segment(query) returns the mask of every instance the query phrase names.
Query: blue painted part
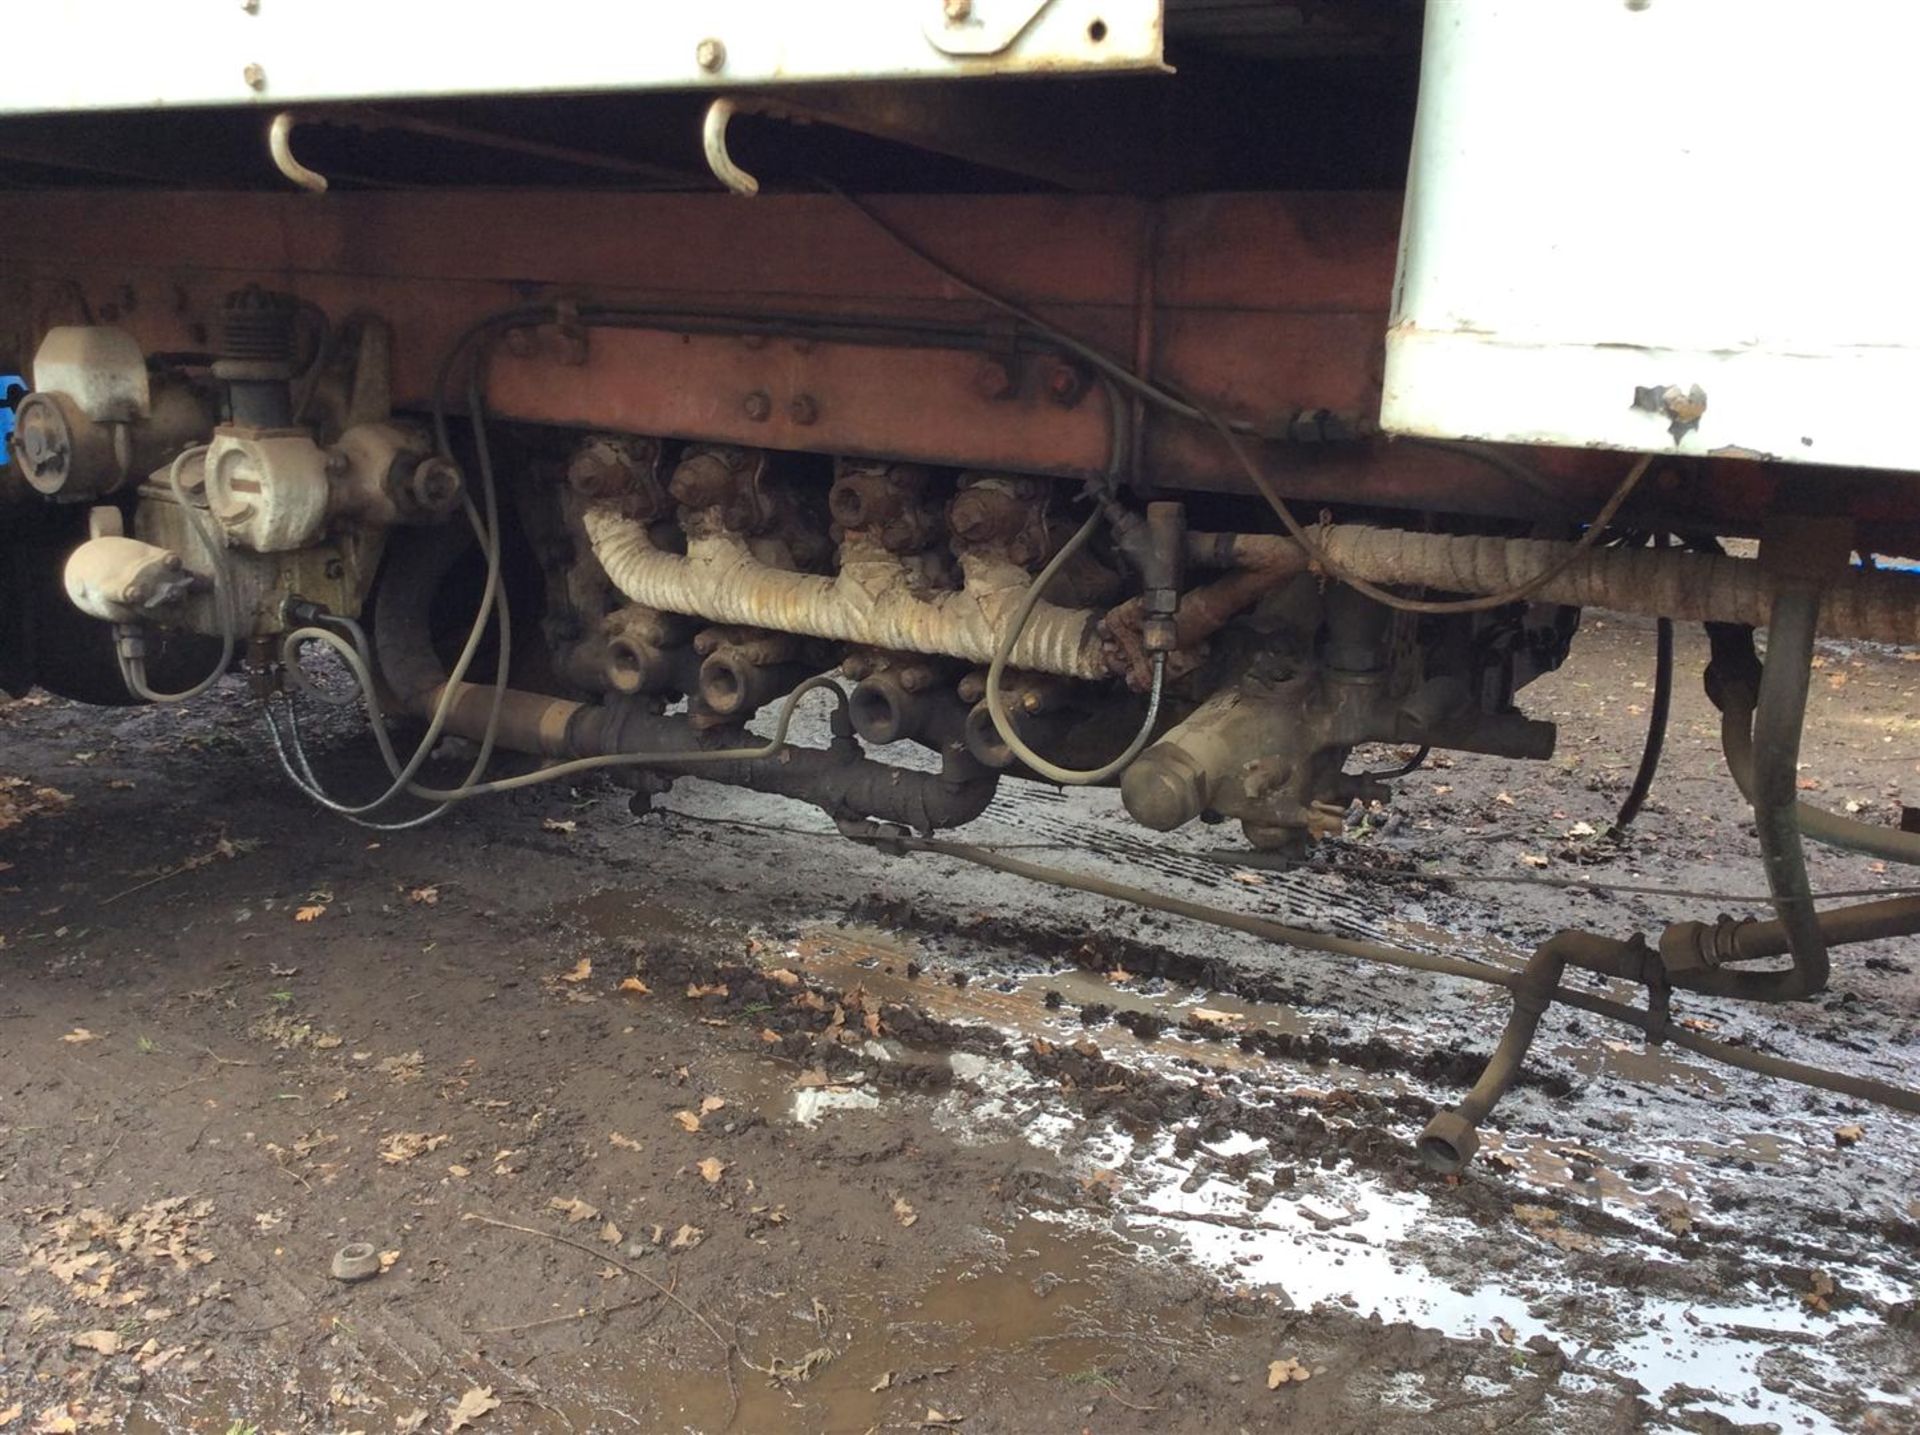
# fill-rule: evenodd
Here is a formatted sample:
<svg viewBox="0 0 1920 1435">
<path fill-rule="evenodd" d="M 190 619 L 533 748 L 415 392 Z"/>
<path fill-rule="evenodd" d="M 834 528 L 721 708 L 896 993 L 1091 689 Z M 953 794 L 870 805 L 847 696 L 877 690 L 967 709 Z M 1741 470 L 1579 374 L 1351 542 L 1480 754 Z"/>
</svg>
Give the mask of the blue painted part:
<svg viewBox="0 0 1920 1435">
<path fill-rule="evenodd" d="M 5 467 L 10 461 L 10 441 L 15 421 L 14 406 L 18 398 L 26 393 L 28 386 L 20 375 L 0 374 L 0 467 Z"/>
</svg>

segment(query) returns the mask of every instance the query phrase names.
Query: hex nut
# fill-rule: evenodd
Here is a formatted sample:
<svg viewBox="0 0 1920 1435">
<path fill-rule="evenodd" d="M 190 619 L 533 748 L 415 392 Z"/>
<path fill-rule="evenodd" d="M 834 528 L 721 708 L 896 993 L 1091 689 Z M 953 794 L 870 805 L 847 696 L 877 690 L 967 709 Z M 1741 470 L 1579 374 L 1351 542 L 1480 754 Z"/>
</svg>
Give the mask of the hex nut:
<svg viewBox="0 0 1920 1435">
<path fill-rule="evenodd" d="M 372 1243 L 356 1242 L 341 1246 L 333 1255 L 330 1266 L 330 1273 L 333 1278 L 344 1283 L 357 1283 L 379 1275 L 381 1271 L 380 1256 Z"/>
</svg>

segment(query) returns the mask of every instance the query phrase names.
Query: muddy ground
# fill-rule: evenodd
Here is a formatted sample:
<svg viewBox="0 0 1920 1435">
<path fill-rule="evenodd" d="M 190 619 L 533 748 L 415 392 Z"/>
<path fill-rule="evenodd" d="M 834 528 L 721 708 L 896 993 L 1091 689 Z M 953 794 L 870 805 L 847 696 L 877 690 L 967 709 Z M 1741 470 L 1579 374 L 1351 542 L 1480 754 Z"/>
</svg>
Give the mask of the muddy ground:
<svg viewBox="0 0 1920 1435">
<path fill-rule="evenodd" d="M 318 813 L 283 782 L 239 685 L 187 711 L 94 711 L 34 696 L 0 711 L 0 1340 L 0 1427 L 9 1430 L 1089 1430 L 1902 1430 L 1919 1428 L 1920 1121 L 1643 1048 L 1633 1033 L 1556 1012 L 1470 1172 L 1448 1180 L 1409 1159 L 1410 1137 L 1475 1074 L 1504 1017 L 1499 993 L 1275 948 L 927 857 L 893 858 L 837 840 L 815 812 L 685 781 L 645 816 L 603 782 L 477 803 L 422 831 L 374 835 Z M 1651 645 L 1645 626 L 1590 622 L 1568 668 L 1528 692 L 1526 707 L 1564 723 L 1560 758 L 1539 766 L 1460 757 L 1414 774 L 1299 873 L 1221 863 L 1227 828 L 1147 841 L 1108 794 L 1009 789 L 968 835 L 1034 856 L 1333 929 L 1512 962 L 1559 924 L 1623 933 L 1731 909 L 1760 888 L 1753 836 L 1720 769 L 1689 637 L 1668 760 L 1652 807 L 1624 842 L 1603 835 L 1640 746 Z M 1784 1012 L 1689 999 L 1681 1014 L 1723 1039 L 1910 1084 L 1920 1081 L 1914 944 L 1848 951 L 1827 998 Z M 1825 651 L 1801 784 L 1813 798 L 1885 822 L 1920 785 L 1920 669 L 1887 652 Z M 1687 898 L 1431 879 L 1434 873 L 1635 883 L 1726 895 Z M 1821 887 L 1888 887 L 1900 877 L 1861 857 L 1818 855 Z M 347 786 L 368 776 L 366 746 L 336 722 L 318 760 Z M 379 1275 L 342 1284 L 329 1262 L 347 1242 L 370 1243 Z"/>
</svg>

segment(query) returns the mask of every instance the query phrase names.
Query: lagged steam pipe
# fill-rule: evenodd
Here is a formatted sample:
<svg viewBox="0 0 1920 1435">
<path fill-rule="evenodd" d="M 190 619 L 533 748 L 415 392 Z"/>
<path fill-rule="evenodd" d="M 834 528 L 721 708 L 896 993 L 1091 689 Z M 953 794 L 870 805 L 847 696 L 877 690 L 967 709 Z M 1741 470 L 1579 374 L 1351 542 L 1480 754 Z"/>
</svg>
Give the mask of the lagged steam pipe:
<svg viewBox="0 0 1920 1435">
<path fill-rule="evenodd" d="M 716 622 L 768 629 L 893 651 L 953 656 L 983 665 L 993 660 L 996 646 L 1027 590 L 1029 575 L 1017 565 L 982 554 L 963 555 L 961 589 L 924 594 L 914 592 L 897 557 L 850 542 L 834 577 L 775 569 L 754 558 L 745 539 L 725 533 L 691 537 L 685 556 L 656 548 L 645 525 L 604 506 L 587 510 L 583 521 L 594 555 L 614 586 L 634 603 Z M 1084 679 L 1105 679 L 1110 673 L 1097 627 L 1100 613 L 1039 603 L 1035 608 L 1008 662 L 1014 668 Z"/>
</svg>

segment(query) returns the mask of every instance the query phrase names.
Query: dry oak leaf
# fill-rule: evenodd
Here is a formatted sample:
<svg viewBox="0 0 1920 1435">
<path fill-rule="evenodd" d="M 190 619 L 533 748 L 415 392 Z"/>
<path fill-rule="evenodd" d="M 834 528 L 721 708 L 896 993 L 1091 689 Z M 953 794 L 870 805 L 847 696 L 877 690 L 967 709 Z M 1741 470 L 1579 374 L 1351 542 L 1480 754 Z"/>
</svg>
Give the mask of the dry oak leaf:
<svg viewBox="0 0 1920 1435">
<path fill-rule="evenodd" d="M 1865 1133 L 1862 1126 L 1855 1124 L 1849 1124 L 1837 1128 L 1834 1132 L 1834 1140 L 1837 1146 L 1850 1146 L 1860 1141 Z"/>
<path fill-rule="evenodd" d="M 425 885 L 408 890 L 407 895 L 409 902 L 420 905 L 431 906 L 437 905 L 439 898 L 439 889 L 437 885 Z"/>
<path fill-rule="evenodd" d="M 675 1233 L 669 1245 L 673 1250 L 690 1249 L 701 1243 L 705 1237 L 704 1229 L 688 1224 L 682 1224 Z"/>
<path fill-rule="evenodd" d="M 719 1183 L 728 1165 L 714 1157 L 707 1157 L 697 1163 L 697 1169 L 704 1180 L 709 1184 Z"/>
<path fill-rule="evenodd" d="M 570 1224 L 577 1224 L 596 1217 L 600 1214 L 597 1208 L 578 1198 L 553 1197 L 548 1202 L 549 1209 L 565 1213 Z"/>
<path fill-rule="evenodd" d="M 672 1119 L 688 1133 L 694 1133 L 699 1131 L 701 1126 L 700 1117 L 690 1110 L 682 1110 L 672 1113 Z"/>
<path fill-rule="evenodd" d="M 623 1232 L 615 1223 L 608 1221 L 603 1224 L 599 1232 L 599 1240 L 611 1246 L 619 1246 L 624 1238 Z"/>
<path fill-rule="evenodd" d="M 1312 1372 L 1297 1360 L 1292 1358 L 1270 1361 L 1267 1373 L 1267 1386 L 1269 1390 L 1277 1389 L 1284 1384 L 1303 1382 L 1311 1377 Z"/>
<path fill-rule="evenodd" d="M 726 1099 L 716 1096 L 710 1095 L 703 1098 L 699 1106 L 699 1114 L 703 1117 L 724 1108 L 727 1104 Z"/>
<path fill-rule="evenodd" d="M 389 1270 L 398 1262 L 402 1255 L 401 1250 L 384 1250 L 378 1252 L 378 1259 L 381 1272 L 383 1273 Z"/>
<path fill-rule="evenodd" d="M 328 908 L 323 904 L 309 904 L 299 907 L 294 914 L 294 921 L 301 923 L 310 923 L 318 920 Z"/>
<path fill-rule="evenodd" d="M 921 1428 L 950 1428 L 961 1424 L 966 1417 L 962 1415 L 942 1412 L 934 1407 L 928 1406 L 925 1415 L 919 1423 Z"/>
<path fill-rule="evenodd" d="M 729 995 L 729 988 L 725 983 L 709 984 L 690 983 L 686 991 L 687 998 L 696 999 L 712 996 L 724 998 Z"/>
<path fill-rule="evenodd" d="M 544 818 L 540 824 L 543 831 L 562 834 L 570 834 L 576 832 L 578 825 L 577 821 L 570 819 L 564 819 Z"/>
<path fill-rule="evenodd" d="M 617 1132 L 610 1132 L 609 1141 L 615 1147 L 638 1152 L 642 1147 L 639 1141 Z"/>
<path fill-rule="evenodd" d="M 558 980 L 565 983 L 576 984 L 587 981 L 591 976 L 593 968 L 591 959 L 583 956 L 569 971 L 559 976 Z"/>
<path fill-rule="evenodd" d="M 492 1387 L 473 1387 L 465 1392 L 450 1414 L 447 1430 L 449 1434 L 467 1428 L 484 1415 L 500 1407 L 501 1401 L 494 1396 Z"/>
<path fill-rule="evenodd" d="M 24 1407 L 21 1402 L 16 1402 L 4 1409 L 0 1409 L 0 1427 L 4 1427 L 16 1421 L 21 1417 Z"/>
<path fill-rule="evenodd" d="M 61 1040 L 66 1043 L 73 1044 L 83 1043 L 99 1039 L 96 1034 L 84 1027 L 76 1026 L 73 1030 L 62 1036 Z"/>
<path fill-rule="evenodd" d="M 903 1198 L 895 1196 L 891 1209 L 894 1216 L 903 1227 L 911 1227 L 918 1219 L 918 1215 L 913 1206 Z"/>
<path fill-rule="evenodd" d="M 642 995 L 650 994 L 650 988 L 636 976 L 627 976 L 618 985 L 619 991 Z"/>
<path fill-rule="evenodd" d="M 789 988 L 798 987 L 801 983 L 801 978 L 791 970 L 783 968 L 773 968 L 765 971 L 765 976 L 781 985 Z"/>
<path fill-rule="evenodd" d="M 123 1343 L 121 1335 L 116 1331 L 101 1329 L 77 1334 L 71 1338 L 71 1344 L 75 1347 L 90 1350 L 100 1354 L 110 1356 L 119 1353 Z"/>
</svg>

